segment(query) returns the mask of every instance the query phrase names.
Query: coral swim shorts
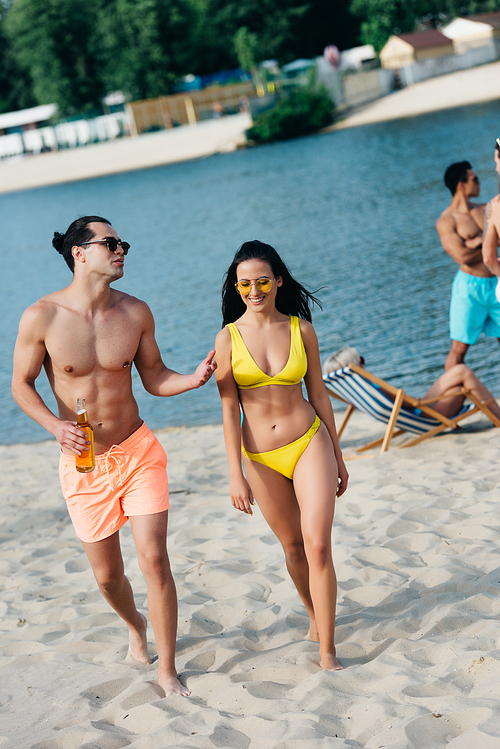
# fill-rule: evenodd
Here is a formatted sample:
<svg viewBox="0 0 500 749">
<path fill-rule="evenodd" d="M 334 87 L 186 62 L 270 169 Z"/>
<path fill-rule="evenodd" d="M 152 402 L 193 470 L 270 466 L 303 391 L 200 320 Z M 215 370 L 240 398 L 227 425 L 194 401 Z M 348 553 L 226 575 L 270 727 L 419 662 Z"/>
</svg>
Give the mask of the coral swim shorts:
<svg viewBox="0 0 500 749">
<path fill-rule="evenodd" d="M 96 456 L 94 472 L 80 473 L 75 469 L 75 456 L 61 453 L 59 467 L 61 487 L 78 538 L 85 542 L 94 542 L 107 538 L 124 525 L 129 517 L 159 513 L 169 508 L 168 480 L 166 471 L 167 457 L 162 445 L 144 423 L 132 435 L 119 445 L 114 445 L 105 453 Z"/>
</svg>

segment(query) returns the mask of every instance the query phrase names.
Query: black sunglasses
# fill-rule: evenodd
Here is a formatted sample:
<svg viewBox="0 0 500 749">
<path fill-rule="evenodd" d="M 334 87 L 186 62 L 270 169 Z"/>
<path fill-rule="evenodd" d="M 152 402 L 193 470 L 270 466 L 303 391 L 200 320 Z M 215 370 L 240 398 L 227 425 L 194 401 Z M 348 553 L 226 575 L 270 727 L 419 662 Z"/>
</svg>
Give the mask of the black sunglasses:
<svg viewBox="0 0 500 749">
<path fill-rule="evenodd" d="M 124 255 L 127 255 L 130 248 L 130 244 L 117 239 L 113 237 L 108 237 L 101 240 L 94 240 L 82 243 L 80 246 L 90 245 L 95 243 L 102 244 L 106 244 L 109 251 L 115 253 L 119 245 L 122 249 Z"/>
</svg>

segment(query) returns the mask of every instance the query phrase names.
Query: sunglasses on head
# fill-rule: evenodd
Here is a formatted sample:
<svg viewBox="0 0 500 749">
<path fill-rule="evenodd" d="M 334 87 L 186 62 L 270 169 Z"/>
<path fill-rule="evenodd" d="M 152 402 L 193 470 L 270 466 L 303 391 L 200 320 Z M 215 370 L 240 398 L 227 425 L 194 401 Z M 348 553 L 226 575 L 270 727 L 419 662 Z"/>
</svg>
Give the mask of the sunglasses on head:
<svg viewBox="0 0 500 749">
<path fill-rule="evenodd" d="M 251 291 L 253 283 L 261 293 L 267 293 L 271 290 L 272 286 L 272 280 L 266 277 L 262 277 L 254 281 L 243 279 L 235 283 L 235 287 L 237 291 L 240 295 L 247 296 Z"/>
<path fill-rule="evenodd" d="M 500 138 L 496 138 L 496 148 L 499 152 L 500 150 Z"/>
<path fill-rule="evenodd" d="M 126 256 L 130 248 L 130 244 L 126 242 L 117 239 L 113 237 L 108 237 L 101 240 L 94 240 L 82 243 L 80 246 L 95 244 L 105 244 L 110 252 L 115 253 L 119 245 L 122 248 L 124 256 L 125 254 Z"/>
</svg>

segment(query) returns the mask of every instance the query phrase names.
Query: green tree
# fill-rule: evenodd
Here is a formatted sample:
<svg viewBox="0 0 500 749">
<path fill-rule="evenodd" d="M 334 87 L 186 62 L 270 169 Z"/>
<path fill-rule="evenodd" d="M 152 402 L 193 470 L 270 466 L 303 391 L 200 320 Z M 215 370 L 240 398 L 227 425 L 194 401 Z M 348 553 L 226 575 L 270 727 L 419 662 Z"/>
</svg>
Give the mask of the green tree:
<svg viewBox="0 0 500 749">
<path fill-rule="evenodd" d="M 240 67 L 248 71 L 255 71 L 255 56 L 258 45 L 257 36 L 248 31 L 247 27 L 243 26 L 238 29 L 234 36 L 234 47 Z"/>
<path fill-rule="evenodd" d="M 28 74 L 17 65 L 15 58 L 4 29 L 6 10 L 6 6 L 0 2 L 0 113 L 6 112 L 33 106 L 37 103 L 32 93 L 31 86 L 31 81 Z"/>
<path fill-rule="evenodd" d="M 180 0 L 114 0 L 104 4 L 98 15 L 99 54 L 102 67 L 102 78 L 108 90 L 119 89 L 130 93 L 134 99 L 152 97 L 169 93 L 176 78 L 188 72 L 191 54 L 189 45 L 191 26 L 196 27 L 196 5 Z"/>
<path fill-rule="evenodd" d="M 295 51 L 299 47 L 300 31 L 300 22 L 309 8 L 308 0 L 191 0 L 204 8 L 203 43 L 198 47 L 192 47 L 195 53 L 191 59 L 191 72 L 200 74 L 235 67 L 240 64 L 235 46 L 237 32 L 241 41 L 255 40 L 252 51 L 256 63 L 271 58 L 276 58 L 281 62 L 288 61 L 296 56 Z M 242 28 L 246 28 L 245 37 L 238 31 Z"/>
<path fill-rule="evenodd" d="M 293 49 L 294 56 L 299 58 L 303 57 L 308 58 L 320 55 L 327 45 L 335 44 L 341 50 L 356 46 L 359 42 L 360 19 L 350 12 L 350 0 L 309 0 L 307 10 L 300 20 L 300 29 L 296 36 L 296 43 Z"/>
<path fill-rule="evenodd" d="M 350 0 L 265 0 L 189 0 L 196 8 L 197 25 L 194 31 L 190 72 L 202 74 L 241 65 L 241 59 L 235 47 L 236 37 L 240 29 L 246 29 L 245 35 L 254 35 L 256 43 L 253 54 L 255 63 L 274 57 L 282 64 L 298 57 L 311 57 L 320 55 L 327 44 L 336 44 L 341 50 L 357 44 L 360 20 L 349 12 Z"/>
<path fill-rule="evenodd" d="M 299 87 L 289 95 L 283 96 L 271 110 L 255 117 L 253 126 L 247 130 L 247 137 L 257 143 L 277 141 L 303 136 L 331 124 L 334 110 L 334 106 L 324 86 L 316 86 L 311 81 L 310 85 Z"/>
<path fill-rule="evenodd" d="M 376 51 L 380 51 L 391 34 L 406 33 L 427 28 L 438 27 L 455 16 L 494 11 L 500 9 L 500 0 L 353 0 L 350 7 L 353 14 L 363 19 L 361 25 L 361 41 L 373 45 Z"/>
<path fill-rule="evenodd" d="M 89 109 L 97 105 L 104 92 L 93 47 L 94 38 L 94 25 L 100 0 L 86 0 L 85 4 L 77 0 L 14 0 L 8 9 L 4 26 L 16 64 L 32 82 L 33 98 L 40 104 L 56 102 L 62 112 L 71 113 Z"/>
</svg>

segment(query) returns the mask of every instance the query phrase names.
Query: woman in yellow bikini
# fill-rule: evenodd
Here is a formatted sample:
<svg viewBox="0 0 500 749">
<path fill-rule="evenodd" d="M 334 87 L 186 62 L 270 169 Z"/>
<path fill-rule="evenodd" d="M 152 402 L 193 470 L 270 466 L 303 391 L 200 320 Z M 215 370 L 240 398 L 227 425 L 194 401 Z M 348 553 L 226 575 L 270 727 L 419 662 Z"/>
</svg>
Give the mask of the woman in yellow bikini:
<svg viewBox="0 0 500 749">
<path fill-rule="evenodd" d="M 346 489 L 348 476 L 338 442 L 330 400 L 323 384 L 317 339 L 311 323 L 310 305 L 318 300 L 293 278 L 276 251 L 268 245 L 256 240 L 242 244 L 226 274 L 222 306 L 224 327 L 216 338 L 217 382 L 222 402 L 225 442 L 229 461 L 231 502 L 236 509 L 251 515 L 255 498 L 266 520 L 282 545 L 288 570 L 309 615 L 311 638 L 319 642 L 322 670 L 338 670 L 342 668 L 336 657 L 334 637 L 337 584 L 332 558 L 331 537 L 336 495 L 341 496 Z M 302 378 L 306 385 L 308 400 L 303 397 Z"/>
</svg>

